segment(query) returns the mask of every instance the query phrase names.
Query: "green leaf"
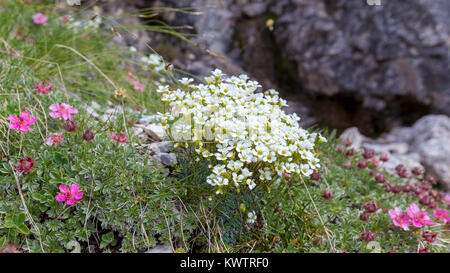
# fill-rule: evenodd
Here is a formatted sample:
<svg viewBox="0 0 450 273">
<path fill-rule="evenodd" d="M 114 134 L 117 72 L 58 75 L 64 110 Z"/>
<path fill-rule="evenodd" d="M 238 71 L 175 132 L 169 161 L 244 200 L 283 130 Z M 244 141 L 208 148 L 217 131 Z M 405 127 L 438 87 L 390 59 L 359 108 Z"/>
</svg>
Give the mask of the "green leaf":
<svg viewBox="0 0 450 273">
<path fill-rule="evenodd" d="M 15 215 L 14 218 L 14 222 L 16 226 L 18 226 L 24 223 L 24 222 L 26 218 L 26 217 L 25 213 L 20 213 L 22 214 Z"/>
<path fill-rule="evenodd" d="M 14 215 L 7 215 L 5 218 L 4 227 L 7 228 L 14 228 L 16 226 L 15 223 L 14 219 Z"/>
<path fill-rule="evenodd" d="M 30 232 L 29 228 L 24 224 L 20 224 L 22 225 L 17 226 L 17 228 L 19 231 L 20 232 L 26 235 L 28 235 Z"/>
</svg>

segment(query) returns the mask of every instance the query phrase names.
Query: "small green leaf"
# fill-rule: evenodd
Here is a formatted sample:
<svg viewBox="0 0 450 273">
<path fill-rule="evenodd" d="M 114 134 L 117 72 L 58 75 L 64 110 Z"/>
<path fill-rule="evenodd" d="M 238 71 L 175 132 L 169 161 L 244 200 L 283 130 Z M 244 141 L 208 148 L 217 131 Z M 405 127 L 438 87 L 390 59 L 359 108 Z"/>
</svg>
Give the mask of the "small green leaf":
<svg viewBox="0 0 450 273">
<path fill-rule="evenodd" d="M 18 225 L 17 228 L 19 231 L 20 232 L 26 235 L 28 235 L 30 232 L 29 228 L 24 224 L 20 224 L 22 225 Z"/>
</svg>

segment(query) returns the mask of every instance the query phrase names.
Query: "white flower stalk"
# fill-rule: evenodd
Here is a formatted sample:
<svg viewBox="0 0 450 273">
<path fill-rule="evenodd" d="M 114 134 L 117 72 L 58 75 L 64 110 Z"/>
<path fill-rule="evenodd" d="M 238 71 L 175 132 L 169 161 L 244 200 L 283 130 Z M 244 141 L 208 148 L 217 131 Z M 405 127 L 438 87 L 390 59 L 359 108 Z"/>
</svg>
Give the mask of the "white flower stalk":
<svg viewBox="0 0 450 273">
<path fill-rule="evenodd" d="M 220 194 L 234 188 L 238 191 L 245 189 L 252 190 L 260 186 L 270 191 L 271 182 L 295 175 L 308 176 L 319 167 L 319 160 L 314 151 L 315 142 L 326 141 L 323 137 L 316 133 L 310 133 L 299 126 L 298 122 L 300 118 L 295 114 L 286 114 L 281 108 L 286 105 L 286 101 L 280 98 L 275 90 L 269 90 L 263 93 L 254 93 L 260 86 L 257 81 L 252 81 L 245 75 L 228 77 L 219 70 L 215 70 L 210 77 L 205 78 L 206 84 L 194 84 L 192 79 L 184 78 L 179 81 L 182 89 L 172 90 L 167 86 L 160 85 L 158 90 L 167 106 L 168 112 L 159 114 L 161 123 L 171 134 L 174 141 L 184 141 L 193 147 L 199 158 L 209 159 L 211 171 L 206 182 L 215 188 L 215 193 Z"/>
</svg>

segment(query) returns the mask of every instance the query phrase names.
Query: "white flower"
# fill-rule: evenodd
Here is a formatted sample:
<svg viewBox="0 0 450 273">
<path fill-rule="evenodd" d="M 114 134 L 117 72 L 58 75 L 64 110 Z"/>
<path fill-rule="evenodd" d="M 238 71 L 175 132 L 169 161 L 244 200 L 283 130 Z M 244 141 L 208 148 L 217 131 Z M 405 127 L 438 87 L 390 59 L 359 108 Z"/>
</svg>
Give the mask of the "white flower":
<svg viewBox="0 0 450 273">
<path fill-rule="evenodd" d="M 249 212 L 247 216 L 247 221 L 246 221 L 247 223 L 252 225 L 253 224 L 254 224 L 257 218 L 256 214 L 253 210 L 252 212 Z"/>
<path fill-rule="evenodd" d="M 173 90 L 167 85 L 162 84 L 158 86 L 157 90 L 166 106 L 167 112 L 159 115 L 161 123 L 171 123 L 170 127 L 176 128 L 184 134 L 190 137 L 188 144 L 193 146 L 194 150 L 198 157 L 210 162 L 211 173 L 207 178 L 207 183 L 214 187 L 217 194 L 222 194 L 232 188 L 242 188 L 246 190 L 252 190 L 260 183 L 264 181 L 265 185 L 284 179 L 285 174 L 304 176 L 308 176 L 318 168 L 320 163 L 315 153 L 315 142 L 327 141 L 317 133 L 310 133 L 299 126 L 298 122 L 300 118 L 295 114 L 288 115 L 280 108 L 286 105 L 286 101 L 280 98 L 275 90 L 271 89 L 263 93 L 254 93 L 261 86 L 255 81 L 250 81 L 246 75 L 228 77 L 219 70 L 215 70 L 210 77 L 205 78 L 205 83 L 194 84 L 194 80 L 189 78 L 182 78 L 179 82 L 184 88 Z M 153 54 L 144 60 L 155 67 L 165 65 L 160 55 Z M 187 123 L 180 127 L 176 122 L 186 116 Z M 176 135 L 172 134 L 173 140 L 177 141 Z"/>
</svg>

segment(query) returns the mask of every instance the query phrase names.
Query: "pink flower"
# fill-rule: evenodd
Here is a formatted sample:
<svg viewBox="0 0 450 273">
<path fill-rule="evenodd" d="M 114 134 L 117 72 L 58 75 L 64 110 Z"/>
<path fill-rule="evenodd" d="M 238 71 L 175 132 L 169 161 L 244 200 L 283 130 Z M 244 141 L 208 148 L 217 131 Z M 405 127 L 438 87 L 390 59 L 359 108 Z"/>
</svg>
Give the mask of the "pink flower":
<svg viewBox="0 0 450 273">
<path fill-rule="evenodd" d="M 420 228 L 424 226 L 425 225 L 434 225 L 435 223 L 431 221 L 427 213 L 423 211 L 421 211 L 419 207 L 414 203 L 412 203 L 406 208 L 406 212 L 412 224 L 416 227 Z"/>
<path fill-rule="evenodd" d="M 126 139 L 127 135 L 126 133 L 116 133 L 118 134 L 114 134 L 110 136 L 110 138 L 118 142 L 122 143 L 126 143 L 128 140 Z"/>
<path fill-rule="evenodd" d="M 45 85 L 47 84 L 43 81 L 40 83 L 36 84 L 36 83 L 34 84 L 36 92 L 42 94 L 47 94 L 48 92 L 53 90 L 53 84 Z"/>
<path fill-rule="evenodd" d="M 403 230 L 408 231 L 409 229 L 409 227 L 410 221 L 408 216 L 403 214 L 402 209 L 399 207 L 397 207 L 393 210 L 389 210 L 389 214 L 395 226 L 401 227 Z"/>
<path fill-rule="evenodd" d="M 72 114 L 77 114 L 78 110 L 70 105 L 65 103 L 60 103 L 62 104 L 50 104 L 49 108 L 52 112 L 49 113 L 50 117 L 57 119 L 70 120 L 72 119 Z"/>
<path fill-rule="evenodd" d="M 135 90 L 140 91 L 144 91 L 145 89 L 145 84 L 142 83 L 138 81 L 133 81 L 131 82 Z"/>
<path fill-rule="evenodd" d="M 59 132 L 55 133 L 51 133 L 49 137 L 46 139 L 45 143 L 50 146 L 53 146 L 53 144 L 56 148 L 58 145 L 58 144 L 64 140 L 62 137 L 63 132 Z"/>
<path fill-rule="evenodd" d="M 60 194 L 56 195 L 55 199 L 59 202 L 64 202 L 68 205 L 72 205 L 75 202 L 79 200 L 83 197 L 83 193 L 79 191 L 79 185 L 77 184 L 73 184 L 73 185 L 69 187 L 63 184 L 61 184 L 59 188 L 60 190 Z"/>
<path fill-rule="evenodd" d="M 138 81 L 136 77 L 130 72 L 128 72 L 128 77 L 130 82 L 133 86 L 135 90 L 140 91 L 144 91 L 145 89 L 145 84 L 142 83 Z"/>
<path fill-rule="evenodd" d="M 39 24 L 46 25 L 48 18 L 48 17 L 41 13 L 37 13 L 32 16 L 32 18 L 35 24 Z"/>
<path fill-rule="evenodd" d="M 21 131 L 26 132 L 30 130 L 30 125 L 34 124 L 38 118 L 34 117 L 30 117 L 30 113 L 26 111 L 23 111 L 20 115 L 19 117 L 13 115 L 7 116 L 10 121 L 9 128 L 13 130 L 17 130 Z"/>
<path fill-rule="evenodd" d="M 439 221 L 442 222 L 446 222 L 450 221 L 450 218 L 448 214 L 448 211 L 444 209 L 436 209 L 434 212 L 433 216 Z"/>
</svg>

